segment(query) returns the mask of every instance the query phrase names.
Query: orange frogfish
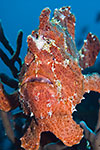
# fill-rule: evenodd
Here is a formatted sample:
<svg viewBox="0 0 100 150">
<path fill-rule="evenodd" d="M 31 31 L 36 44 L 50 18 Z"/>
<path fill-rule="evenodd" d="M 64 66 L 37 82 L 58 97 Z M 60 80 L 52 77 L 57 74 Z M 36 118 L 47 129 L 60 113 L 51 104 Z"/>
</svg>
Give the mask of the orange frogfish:
<svg viewBox="0 0 100 150">
<path fill-rule="evenodd" d="M 66 145 L 69 146 L 79 143 L 83 136 L 83 129 L 73 119 L 72 114 L 75 110 L 76 105 L 80 103 L 83 97 L 84 93 L 90 91 L 90 90 L 100 92 L 100 77 L 98 74 L 86 75 L 82 75 L 82 70 L 93 65 L 99 52 L 100 48 L 100 43 L 97 37 L 90 32 L 87 37 L 81 50 L 78 51 L 75 44 L 75 16 L 71 12 L 69 7 L 63 7 L 59 9 L 55 9 L 53 18 L 50 21 L 50 9 L 46 8 L 41 12 L 39 28 L 31 33 L 33 34 L 28 36 L 27 40 L 28 44 L 28 50 L 23 67 L 22 66 L 19 94 L 20 92 L 20 101 L 22 105 L 25 114 L 30 115 L 36 117 L 31 122 L 25 134 L 21 139 L 22 147 L 28 150 L 38 150 L 41 136 L 41 133 L 45 131 L 50 131 Z"/>
</svg>

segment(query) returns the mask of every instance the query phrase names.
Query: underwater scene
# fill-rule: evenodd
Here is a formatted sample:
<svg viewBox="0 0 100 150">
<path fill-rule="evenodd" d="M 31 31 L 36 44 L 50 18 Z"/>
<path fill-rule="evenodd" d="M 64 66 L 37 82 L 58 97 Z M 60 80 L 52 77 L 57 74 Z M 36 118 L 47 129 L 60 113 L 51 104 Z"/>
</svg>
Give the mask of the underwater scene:
<svg viewBox="0 0 100 150">
<path fill-rule="evenodd" d="M 36 0 L 38 1 L 30 0 L 4 0 L 0 2 L 0 150 L 100 150 L 100 0 L 86 0 L 82 1 L 76 0 Z"/>
</svg>

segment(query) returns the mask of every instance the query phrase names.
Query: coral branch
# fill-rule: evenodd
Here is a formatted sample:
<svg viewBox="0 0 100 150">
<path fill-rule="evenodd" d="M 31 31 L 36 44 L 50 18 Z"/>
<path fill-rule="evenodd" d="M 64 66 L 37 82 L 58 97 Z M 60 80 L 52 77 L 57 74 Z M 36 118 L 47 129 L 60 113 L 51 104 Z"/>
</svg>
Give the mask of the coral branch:
<svg viewBox="0 0 100 150">
<path fill-rule="evenodd" d="M 9 42 L 5 36 L 3 30 L 1 23 L 1 19 L 0 21 L 0 41 L 10 53 L 12 56 L 14 52 L 14 51 L 10 45 Z"/>
<path fill-rule="evenodd" d="M 6 65 L 7 66 L 8 66 L 10 70 L 11 70 L 14 77 L 17 78 L 18 74 L 17 76 L 18 72 L 18 70 L 14 65 L 14 64 L 3 51 L 4 50 L 0 49 L 0 56 L 3 61 Z"/>
<path fill-rule="evenodd" d="M 93 149 L 94 150 L 100 150 L 100 98 L 99 101 L 99 105 L 98 118 L 97 124 L 96 128 L 94 132 L 88 127 L 84 121 L 81 121 L 80 124 L 81 125 L 85 132 L 85 138 L 89 141 L 91 146 Z"/>
<path fill-rule="evenodd" d="M 22 64 L 21 59 L 19 57 L 20 52 L 22 45 L 22 41 L 23 33 L 21 29 L 18 34 L 17 41 L 17 45 L 15 53 L 11 59 L 11 62 L 14 63 L 16 61 L 19 63 L 20 67 L 21 70 Z"/>
<path fill-rule="evenodd" d="M 17 41 L 17 45 L 15 53 L 14 54 L 14 50 L 9 46 L 9 42 L 8 41 L 5 37 L 3 31 L 3 29 L 1 25 L 1 21 L 0 23 L 0 34 L 1 32 L 0 36 L 0 40 L 2 43 L 7 49 L 11 54 L 12 55 L 14 55 L 10 58 L 8 58 L 8 56 L 4 53 L 2 49 L 0 49 L 0 56 L 3 61 L 6 65 L 7 66 L 8 66 L 12 73 L 15 78 L 18 78 L 18 74 L 22 66 L 22 62 L 19 56 L 22 44 L 22 40 L 23 32 L 20 30 L 18 34 Z M 19 71 L 15 66 L 15 62 L 17 61 L 20 67 Z"/>
<path fill-rule="evenodd" d="M 0 76 L 1 82 L 3 82 L 4 83 L 10 87 L 15 89 L 15 91 L 18 87 L 18 81 L 14 79 L 10 78 L 10 77 L 3 73 L 1 73 Z"/>
<path fill-rule="evenodd" d="M 99 102 L 99 106 L 98 117 L 97 123 L 95 131 L 96 132 L 100 130 L 100 97 L 98 101 Z"/>
<path fill-rule="evenodd" d="M 12 142 L 13 143 L 15 143 L 15 139 L 14 132 L 11 127 L 10 121 L 9 121 L 7 113 L 3 111 L 1 111 L 1 116 L 3 124 L 4 125 L 5 131 L 8 137 Z"/>
</svg>

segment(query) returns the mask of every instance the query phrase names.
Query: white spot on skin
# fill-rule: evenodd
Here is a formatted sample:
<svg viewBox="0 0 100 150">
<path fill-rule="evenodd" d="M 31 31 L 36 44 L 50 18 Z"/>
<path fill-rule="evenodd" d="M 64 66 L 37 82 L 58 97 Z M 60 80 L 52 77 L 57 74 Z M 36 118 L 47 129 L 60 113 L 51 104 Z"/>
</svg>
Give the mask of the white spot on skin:
<svg viewBox="0 0 100 150">
<path fill-rule="evenodd" d="M 57 61 L 55 58 L 55 63 L 57 64 L 61 64 L 62 66 L 62 63 Z"/>
<path fill-rule="evenodd" d="M 54 64 L 53 62 L 52 66 L 51 70 L 52 68 L 52 72 L 54 72 L 55 71 Z"/>
<path fill-rule="evenodd" d="M 60 16 L 60 17 L 63 21 L 64 20 L 66 16 L 65 17 L 62 13 Z"/>
<path fill-rule="evenodd" d="M 47 107 L 51 107 L 51 104 L 49 103 L 48 102 Z"/>
<path fill-rule="evenodd" d="M 88 90 L 87 93 L 90 93 L 90 90 Z"/>
<path fill-rule="evenodd" d="M 74 27 L 76 24 L 77 23 L 73 23 Z"/>
<path fill-rule="evenodd" d="M 55 80 L 57 86 L 60 88 L 62 87 L 61 84 L 60 80 Z"/>
<path fill-rule="evenodd" d="M 49 65 L 51 62 L 48 61 L 47 64 Z"/>
<path fill-rule="evenodd" d="M 55 80 L 55 83 L 57 87 L 57 92 L 59 96 L 59 98 L 61 98 L 61 94 L 62 86 L 60 80 Z"/>
<path fill-rule="evenodd" d="M 84 80 L 87 82 L 88 82 L 88 79 Z M 86 77 L 85 76 L 85 78 L 86 78 Z"/>
<path fill-rule="evenodd" d="M 64 32 L 64 40 L 65 52 L 67 52 L 67 48 L 68 48 L 66 40 L 66 36 Z"/>
<path fill-rule="evenodd" d="M 49 43 L 48 45 L 45 41 L 45 45 L 44 43 L 42 50 L 45 50 L 50 53 L 50 47 L 51 47 Z"/>
<path fill-rule="evenodd" d="M 91 35 L 92 35 L 91 31 L 90 34 Z"/>
<path fill-rule="evenodd" d="M 74 93 L 74 96 L 77 96 L 77 93 Z"/>
<path fill-rule="evenodd" d="M 81 71 L 85 69 L 81 68 Z"/>
<path fill-rule="evenodd" d="M 37 60 L 39 61 L 35 60 L 37 61 L 35 62 L 37 66 L 36 67 L 35 72 L 36 76 L 39 70 L 38 66 L 43 63 L 41 62 L 43 61 Z M 35 54 L 35 59 L 37 59 L 38 58 Z"/>
<path fill-rule="evenodd" d="M 87 40 L 84 40 L 84 43 L 87 43 Z"/>
<path fill-rule="evenodd" d="M 36 96 L 35 94 L 35 100 L 38 101 L 39 99 L 40 92 L 39 94 L 38 92 Z"/>
<path fill-rule="evenodd" d="M 78 63 L 78 59 L 76 58 L 74 59 L 76 63 Z"/>
<path fill-rule="evenodd" d="M 35 96 L 35 100 L 38 101 L 39 100 L 38 96 Z"/>
<path fill-rule="evenodd" d="M 83 58 L 84 58 L 84 54 L 81 54 L 80 57 Z"/>
<path fill-rule="evenodd" d="M 91 36 L 94 42 L 96 40 L 95 36 L 92 34 Z"/>
<path fill-rule="evenodd" d="M 84 75 L 83 74 L 84 78 L 85 78 L 88 76 Z"/>
<path fill-rule="evenodd" d="M 55 40 L 49 39 L 45 37 L 44 36 L 44 40 L 45 42 L 42 48 L 42 50 L 45 50 L 51 54 L 52 54 L 50 48 L 52 45 L 56 47 L 57 47 L 55 43 Z M 49 44 L 48 42 L 49 40 Z"/>
<path fill-rule="evenodd" d="M 37 40 L 35 37 L 33 37 L 30 35 L 33 40 L 36 44 L 36 45 L 39 50 L 42 49 L 42 48 L 46 42 L 47 41 L 43 40 L 43 36 L 41 34 Z"/>
<path fill-rule="evenodd" d="M 34 116 L 33 112 L 31 112 L 30 117 L 33 117 Z"/>
<path fill-rule="evenodd" d="M 68 17 L 70 17 L 71 12 L 69 12 Z"/>
<path fill-rule="evenodd" d="M 52 111 L 49 111 L 48 114 L 51 118 L 52 115 Z"/>
<path fill-rule="evenodd" d="M 85 63 L 86 66 L 88 66 L 88 63 Z"/>
<path fill-rule="evenodd" d="M 59 9 L 55 8 L 55 12 L 56 11 Z"/>
<path fill-rule="evenodd" d="M 72 102 L 73 100 L 73 96 L 71 96 L 67 99 Z"/>
<path fill-rule="evenodd" d="M 91 37 L 93 38 L 94 36 L 92 33 Z"/>
<path fill-rule="evenodd" d="M 69 61 L 70 60 L 66 59 L 64 61 L 64 65 L 66 68 L 68 64 L 69 66 Z"/>
<path fill-rule="evenodd" d="M 55 95 L 50 95 L 53 97 L 55 97 Z"/>
<path fill-rule="evenodd" d="M 82 97 L 82 100 L 86 99 L 84 98 L 86 97 Z"/>
<path fill-rule="evenodd" d="M 97 39 L 94 37 L 93 40 L 94 41 Z"/>
<path fill-rule="evenodd" d="M 73 104 L 71 109 L 73 114 L 74 111 L 78 111 L 76 110 L 74 105 Z"/>
<path fill-rule="evenodd" d="M 21 89 L 20 88 L 18 89 L 19 93 L 21 93 Z M 20 86 L 20 83 L 19 84 Z"/>
<path fill-rule="evenodd" d="M 47 101 L 48 102 L 50 102 L 49 98 Z"/>
<path fill-rule="evenodd" d="M 35 130 L 36 128 L 37 127 L 32 128 Z"/>
<path fill-rule="evenodd" d="M 43 119 L 45 117 L 42 116 L 42 112 L 40 118 Z"/>
</svg>

